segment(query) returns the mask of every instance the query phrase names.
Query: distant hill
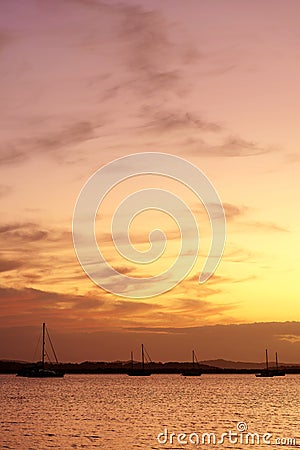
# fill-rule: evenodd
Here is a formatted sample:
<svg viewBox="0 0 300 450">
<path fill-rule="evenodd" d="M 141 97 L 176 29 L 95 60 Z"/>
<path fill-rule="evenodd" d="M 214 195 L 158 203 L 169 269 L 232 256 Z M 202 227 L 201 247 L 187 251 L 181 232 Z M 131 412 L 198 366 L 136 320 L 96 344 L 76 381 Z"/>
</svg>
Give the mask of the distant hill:
<svg viewBox="0 0 300 450">
<path fill-rule="evenodd" d="M 63 363 L 59 364 L 59 369 L 62 369 L 65 373 L 74 374 L 116 374 L 127 373 L 131 366 L 131 361 L 98 362 L 92 361 L 85 361 L 80 363 Z M 203 374 L 231 374 L 254 373 L 259 371 L 265 367 L 265 363 L 240 362 L 219 359 L 213 360 L 200 361 L 200 369 Z M 152 362 L 148 366 L 153 373 L 162 374 L 173 374 L 180 373 L 184 370 L 191 368 L 191 362 L 174 362 Z M 5 374 L 13 374 L 20 370 L 25 365 L 29 362 L 6 360 L 0 360 L 0 373 Z M 280 364 L 280 367 L 284 367 L 287 373 L 300 373 L 300 364 Z M 271 361 L 270 368 L 276 364 Z M 138 366 L 140 363 L 136 361 L 133 363 Z"/>
<path fill-rule="evenodd" d="M 201 361 L 201 364 L 220 368 L 225 369 L 260 369 L 265 367 L 265 362 L 259 362 L 261 363 L 253 362 L 247 362 L 233 361 L 221 359 L 217 359 L 215 360 L 209 360 Z M 295 366 L 298 364 L 290 364 L 280 363 L 280 365 L 289 366 Z M 270 367 L 275 366 L 275 361 L 270 361 L 269 363 Z"/>
</svg>

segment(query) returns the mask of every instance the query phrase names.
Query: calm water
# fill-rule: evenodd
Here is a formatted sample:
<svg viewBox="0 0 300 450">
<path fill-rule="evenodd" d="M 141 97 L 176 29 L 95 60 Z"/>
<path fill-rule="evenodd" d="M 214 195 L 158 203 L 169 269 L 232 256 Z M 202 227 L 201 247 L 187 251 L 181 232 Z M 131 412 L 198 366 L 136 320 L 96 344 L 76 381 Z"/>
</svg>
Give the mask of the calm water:
<svg viewBox="0 0 300 450">
<path fill-rule="evenodd" d="M 260 379 L 252 375 L 204 375 L 199 378 L 185 378 L 175 375 L 155 375 L 147 378 L 131 377 L 124 375 L 68 375 L 63 379 L 29 379 L 3 375 L 0 378 L 0 449 L 42 450 L 51 448 L 60 449 L 99 449 L 114 450 L 153 449 L 204 449 L 217 449 L 278 448 L 275 441 L 280 438 L 281 448 L 300 448 L 300 376 L 287 376 L 282 378 Z M 237 430 L 238 422 L 246 422 L 249 433 L 270 434 L 265 443 L 256 440 L 254 445 L 243 441 L 246 435 Z M 201 445 L 202 433 L 214 433 L 218 441 L 215 445 L 206 441 Z M 177 439 L 180 432 L 186 433 L 187 444 L 180 444 Z M 221 443 L 221 434 L 231 431 L 239 436 L 231 435 L 231 443 L 226 436 Z M 168 439 L 164 435 L 160 436 L 161 444 L 157 439 L 158 434 L 163 432 L 168 429 Z M 235 439 L 242 439 L 242 443 L 235 443 Z M 173 437 L 169 438 L 169 433 L 176 433 Z M 287 439 L 296 439 L 296 443 Z"/>
</svg>

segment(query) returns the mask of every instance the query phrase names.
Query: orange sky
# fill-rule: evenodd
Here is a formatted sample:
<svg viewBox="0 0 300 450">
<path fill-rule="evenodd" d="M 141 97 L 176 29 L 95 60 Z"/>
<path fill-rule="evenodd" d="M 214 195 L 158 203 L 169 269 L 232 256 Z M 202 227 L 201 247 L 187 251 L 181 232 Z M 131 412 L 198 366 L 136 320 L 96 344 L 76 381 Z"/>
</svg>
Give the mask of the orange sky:
<svg viewBox="0 0 300 450">
<path fill-rule="evenodd" d="M 299 69 L 299 4 L 298 0 L 278 1 L 244 1 L 127 1 L 123 3 L 76 0 L 27 1 L 26 5 L 13 0 L 3 0 L 0 6 L 0 30 L 1 126 L 0 147 L 1 253 L 0 257 L 1 335 L 10 337 L 9 343 L 0 342 L 0 357 L 29 358 L 27 348 L 18 346 L 18 339 L 24 339 L 26 327 L 39 327 L 42 320 L 61 337 L 61 359 L 82 359 L 95 346 L 91 359 L 126 358 L 127 347 L 148 339 L 160 351 L 155 339 L 159 331 L 170 337 L 158 358 L 168 359 L 172 341 L 183 359 L 195 345 L 206 358 L 217 357 L 259 359 L 268 343 L 276 349 L 284 343 L 282 359 L 295 362 L 299 353 L 300 327 L 282 323 L 300 321 L 298 251 L 300 242 L 299 189 Z M 211 179 L 223 202 L 227 220 L 227 235 L 224 256 L 213 278 L 203 285 L 196 283 L 210 245 L 209 219 L 195 196 L 174 182 L 148 176 L 129 181 L 115 189 L 100 207 L 96 226 L 98 243 L 113 267 L 133 276 L 150 275 L 170 265 L 178 250 L 180 236 L 174 222 L 161 213 L 143 213 L 132 223 L 131 238 L 138 249 L 147 249 L 149 232 L 159 223 L 169 238 L 165 256 L 151 267 L 131 265 L 117 254 L 111 241 L 109 224 L 115 208 L 124 196 L 141 188 L 155 187 L 170 189 L 186 201 L 197 219 L 201 237 L 200 254 L 194 269 L 185 280 L 169 292 L 158 297 L 139 300 L 117 297 L 102 290 L 85 275 L 76 258 L 72 240 L 72 215 L 76 199 L 83 185 L 95 171 L 115 158 L 146 151 L 170 153 L 182 157 L 199 167 Z M 235 331 L 234 324 L 248 324 L 254 322 L 275 322 L 278 326 L 267 327 L 260 346 L 258 342 L 254 351 L 247 349 L 247 354 L 224 343 L 216 353 L 213 343 L 195 342 L 192 327 L 223 325 Z M 104 351 L 98 333 L 111 337 L 113 343 Z M 71 351 L 70 336 L 78 336 L 78 355 Z M 174 337 L 177 329 L 184 330 L 188 338 L 178 342 Z M 252 339 L 250 328 L 246 329 L 243 339 Z M 213 327 L 217 340 L 221 328 Z M 87 336 L 98 336 L 90 342 Z"/>
</svg>

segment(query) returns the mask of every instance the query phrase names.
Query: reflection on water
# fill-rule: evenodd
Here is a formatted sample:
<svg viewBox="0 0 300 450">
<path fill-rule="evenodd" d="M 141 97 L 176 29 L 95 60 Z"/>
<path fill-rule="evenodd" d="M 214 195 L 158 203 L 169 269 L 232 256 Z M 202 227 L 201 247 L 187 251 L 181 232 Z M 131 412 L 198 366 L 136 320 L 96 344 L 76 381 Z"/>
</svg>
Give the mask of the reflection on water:
<svg viewBox="0 0 300 450">
<path fill-rule="evenodd" d="M 50 448 L 61 449 L 96 449 L 115 450 L 185 448 L 185 449 L 222 448 L 240 449 L 253 448 L 274 448 L 273 444 L 247 445 L 243 443 L 234 444 L 227 441 L 216 446 L 212 444 L 191 444 L 179 445 L 175 438 L 172 443 L 158 443 L 157 436 L 166 429 L 171 433 L 185 432 L 188 436 L 192 433 L 214 433 L 220 435 L 231 430 L 237 432 L 237 422 L 245 422 L 250 433 L 272 433 L 272 441 L 276 438 L 296 438 L 296 447 L 300 447 L 300 439 L 299 420 L 300 376 L 287 376 L 283 378 L 259 379 L 252 375 L 204 375 L 199 378 L 186 378 L 176 375 L 155 375 L 144 378 L 136 378 L 123 375 L 68 375 L 63 379 L 30 379 L 0 375 L 0 439 L 1 449 L 41 450 Z M 285 444 L 282 448 L 295 448 L 295 445 L 283 440 Z"/>
</svg>

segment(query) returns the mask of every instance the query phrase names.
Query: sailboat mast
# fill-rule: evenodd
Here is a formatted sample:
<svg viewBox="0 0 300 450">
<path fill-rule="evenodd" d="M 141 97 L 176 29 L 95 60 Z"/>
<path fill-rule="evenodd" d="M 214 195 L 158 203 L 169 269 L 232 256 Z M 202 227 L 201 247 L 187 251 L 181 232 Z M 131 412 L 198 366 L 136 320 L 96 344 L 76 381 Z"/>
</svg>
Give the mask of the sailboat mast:
<svg viewBox="0 0 300 450">
<path fill-rule="evenodd" d="M 142 349 L 142 369 L 144 372 L 144 347 L 143 343 L 141 347 Z"/>
<path fill-rule="evenodd" d="M 268 371 L 269 370 L 268 359 L 268 351 L 266 348 L 266 370 Z"/>
<path fill-rule="evenodd" d="M 45 356 L 45 323 L 43 323 L 42 332 L 42 367 L 44 370 Z"/>
<path fill-rule="evenodd" d="M 192 366 L 194 370 L 195 362 L 195 353 L 193 349 L 192 354 Z"/>
<path fill-rule="evenodd" d="M 276 351 L 276 370 L 278 370 L 278 356 Z"/>
<path fill-rule="evenodd" d="M 131 370 L 133 370 L 133 369 L 134 361 L 133 363 L 134 360 L 133 351 L 131 351 Z"/>
</svg>

